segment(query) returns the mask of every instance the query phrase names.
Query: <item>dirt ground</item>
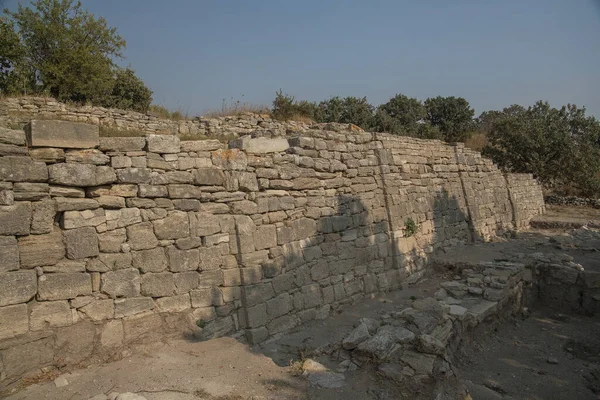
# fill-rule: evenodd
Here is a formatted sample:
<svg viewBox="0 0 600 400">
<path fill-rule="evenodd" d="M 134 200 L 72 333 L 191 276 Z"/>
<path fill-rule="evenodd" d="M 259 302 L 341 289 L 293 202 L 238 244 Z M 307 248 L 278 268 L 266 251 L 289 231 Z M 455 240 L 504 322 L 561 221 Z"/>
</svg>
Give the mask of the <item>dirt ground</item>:
<svg viewBox="0 0 600 400">
<path fill-rule="evenodd" d="M 369 366 L 344 373 L 344 386 L 336 389 L 325 389 L 312 386 L 300 374 L 296 361 L 313 357 L 334 372 L 343 359 L 327 350 L 335 344 L 339 344 L 363 316 L 378 319 L 385 313 L 405 309 L 415 299 L 433 296 L 444 274 L 438 270 L 438 274 L 425 278 L 415 286 L 343 306 L 333 315 L 325 320 L 310 322 L 280 337 L 258 346 L 251 347 L 232 338 L 222 338 L 204 342 L 181 340 L 138 348 L 129 357 L 103 365 L 94 365 L 61 376 L 63 387 L 52 381 L 34 384 L 8 396 L 12 400 L 38 399 L 57 400 L 61 399 L 86 400 L 100 394 L 134 392 L 150 400 L 190 400 L 195 399 L 226 400 L 307 399 L 314 400 L 337 399 L 358 399 L 389 400 L 402 398 L 394 385 L 381 377 Z M 527 318 L 488 325 L 485 331 L 477 332 L 469 346 L 464 347 L 455 363 L 457 376 L 465 381 L 474 400 L 519 399 L 600 400 L 600 317 L 565 315 L 541 305 L 533 305 Z M 531 252 L 567 254 L 587 268 L 600 270 L 600 243 L 592 243 L 584 248 L 571 245 L 565 231 L 534 230 L 519 234 L 516 238 L 491 243 L 468 245 L 436 256 L 433 261 L 440 265 L 471 261 L 524 260 Z M 594 210 L 588 215 L 600 215 L 600 210 Z"/>
</svg>

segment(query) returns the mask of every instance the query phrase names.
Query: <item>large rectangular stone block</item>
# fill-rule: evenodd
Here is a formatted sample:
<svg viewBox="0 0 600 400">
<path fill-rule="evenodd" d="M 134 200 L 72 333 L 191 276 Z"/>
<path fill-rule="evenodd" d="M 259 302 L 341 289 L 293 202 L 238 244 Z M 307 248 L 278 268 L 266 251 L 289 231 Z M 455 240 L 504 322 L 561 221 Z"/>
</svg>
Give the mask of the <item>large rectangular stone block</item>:
<svg viewBox="0 0 600 400">
<path fill-rule="evenodd" d="M 175 293 L 175 285 L 173 275 L 174 274 L 167 272 L 161 273 L 146 273 L 141 276 L 141 293 L 145 296 L 158 297 L 173 296 Z"/>
<path fill-rule="evenodd" d="M 86 227 L 64 231 L 64 237 L 67 253 L 67 257 L 71 259 L 80 259 L 88 257 L 96 256 L 99 254 L 98 237 L 95 229 L 91 227 Z"/>
<path fill-rule="evenodd" d="M 136 269 L 130 268 L 132 269 L 125 269 L 116 271 L 112 271 L 102 274 L 101 281 L 101 291 L 114 298 L 121 297 L 135 297 L 140 295 L 140 280 L 139 271 Z"/>
<path fill-rule="evenodd" d="M 154 308 L 154 303 L 152 298 L 146 297 L 135 297 L 137 298 L 118 299 L 114 301 L 115 308 L 115 312 L 114 314 L 115 318 L 121 318 L 141 313 L 150 310 Z"/>
<path fill-rule="evenodd" d="M 290 147 L 287 139 L 283 138 L 266 138 L 262 137 L 258 138 L 252 138 L 246 135 L 245 137 L 234 140 L 229 143 L 229 147 L 243 150 L 247 152 L 247 153 L 262 154 L 278 152 L 284 152 Z"/>
<path fill-rule="evenodd" d="M 51 327 L 58 327 L 72 325 L 73 323 L 73 316 L 68 301 L 64 300 L 60 301 L 44 302 L 31 304 L 30 321 L 30 326 L 31 330 L 39 330 Z"/>
<path fill-rule="evenodd" d="M 54 265 L 64 257 L 65 253 L 65 249 L 62 232 L 57 231 L 48 234 L 27 236 L 19 238 L 18 243 L 21 267 L 24 268 L 32 268 L 40 266 Z"/>
<path fill-rule="evenodd" d="M 13 304 L 24 303 L 33 298 L 37 291 L 37 280 L 35 271 L 17 271 L 4 273 L 0 274 L 0 306 L 12 305 Z"/>
<path fill-rule="evenodd" d="M 0 157 L 0 181 L 21 182 L 44 182 L 48 180 L 48 169 L 45 163 L 40 161 L 35 161 L 28 157 L 4 156 L 6 157 Z"/>
<path fill-rule="evenodd" d="M 31 229 L 32 211 L 31 203 L 27 202 L 20 202 L 10 206 L 0 206 L 0 235 L 28 235 Z"/>
<path fill-rule="evenodd" d="M 54 274 L 45 274 L 39 277 L 38 282 L 38 300 L 61 300 L 72 299 L 78 296 L 91 295 L 92 291 L 92 284 L 90 274 L 84 273 L 58 273 Z"/>
<path fill-rule="evenodd" d="M 0 236 L 0 272 L 6 272 L 20 269 L 19 268 L 19 253 L 16 238 L 11 236 Z"/>
<path fill-rule="evenodd" d="M 28 309 L 26 304 L 20 304 L 4 307 L 0 307 L 0 340 L 7 339 L 25 333 L 29 330 L 29 326 Z"/>
<path fill-rule="evenodd" d="M 172 135 L 163 135 L 151 134 L 147 136 L 148 151 L 155 153 L 180 153 L 180 140 L 178 136 Z"/>
<path fill-rule="evenodd" d="M 99 143 L 99 127 L 95 125 L 66 121 L 47 120 L 32 120 L 29 129 L 27 129 L 27 140 L 30 147 L 49 147 L 72 148 L 80 148 L 80 149 L 97 147 Z"/>
</svg>

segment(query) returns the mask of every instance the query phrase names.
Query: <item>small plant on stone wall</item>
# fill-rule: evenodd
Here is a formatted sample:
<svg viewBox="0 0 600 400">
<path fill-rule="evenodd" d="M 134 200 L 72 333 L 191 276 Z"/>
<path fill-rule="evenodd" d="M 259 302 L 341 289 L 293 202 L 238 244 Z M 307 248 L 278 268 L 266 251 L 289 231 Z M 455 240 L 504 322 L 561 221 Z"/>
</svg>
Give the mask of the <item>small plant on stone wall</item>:
<svg viewBox="0 0 600 400">
<path fill-rule="evenodd" d="M 407 218 L 405 221 L 404 231 L 405 237 L 410 237 L 414 235 L 417 232 L 418 228 L 415 222 L 412 218 Z"/>
<path fill-rule="evenodd" d="M 200 319 L 196 321 L 196 325 L 200 328 L 204 328 L 206 326 L 206 322 Z"/>
</svg>

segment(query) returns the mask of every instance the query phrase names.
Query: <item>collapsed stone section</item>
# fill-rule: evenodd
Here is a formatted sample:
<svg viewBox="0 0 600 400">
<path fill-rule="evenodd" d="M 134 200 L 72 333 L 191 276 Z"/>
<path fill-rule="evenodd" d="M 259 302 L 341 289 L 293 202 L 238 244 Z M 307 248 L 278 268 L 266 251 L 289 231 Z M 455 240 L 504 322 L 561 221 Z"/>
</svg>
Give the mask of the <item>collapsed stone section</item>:
<svg viewBox="0 0 600 400">
<path fill-rule="evenodd" d="M 488 160 L 460 145 L 379 134 L 307 130 L 290 139 L 241 138 L 228 148 L 216 140 L 184 141 L 169 135 L 150 135 L 140 138 L 92 138 L 98 130 L 69 127 L 72 132 L 85 132 L 85 141 L 66 147 L 26 147 L 24 132 L 0 129 L 0 368 L 1 380 L 12 381 L 41 366 L 76 364 L 94 355 L 100 359 L 120 354 L 124 346 L 185 334 L 203 338 L 234 334 L 255 344 L 314 318 L 325 318 L 335 306 L 412 282 L 424 273 L 428 256 L 436 249 L 489 237 L 524 225 L 544 208 L 540 187 L 529 175 L 504 175 Z M 98 148 L 85 148 L 85 142 L 98 140 Z"/>
</svg>

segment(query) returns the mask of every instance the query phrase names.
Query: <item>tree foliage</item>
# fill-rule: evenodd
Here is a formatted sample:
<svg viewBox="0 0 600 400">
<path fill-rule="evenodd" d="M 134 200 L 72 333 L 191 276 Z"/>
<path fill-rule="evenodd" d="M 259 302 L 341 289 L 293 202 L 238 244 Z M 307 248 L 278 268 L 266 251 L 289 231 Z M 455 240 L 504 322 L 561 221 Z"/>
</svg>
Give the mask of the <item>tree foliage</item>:
<svg viewBox="0 0 600 400">
<path fill-rule="evenodd" d="M 121 57 L 126 44 L 125 40 L 118 35 L 116 28 L 109 26 L 104 18 L 98 18 L 83 8 L 79 1 L 69 0 L 35 0 L 29 8 L 19 5 L 16 12 L 5 11 L 9 18 L 0 25 L 3 34 L 0 40 L 0 47 L 12 50 L 6 53 L 2 52 L 2 79 L 0 90 L 7 93 L 46 93 L 62 101 L 71 101 L 109 106 L 116 104 L 135 109 L 146 109 L 149 90 L 130 69 L 121 70 L 114 62 Z M 115 99 L 115 94 L 125 96 L 120 99 Z M 134 92 L 125 94 L 131 88 Z"/>
<path fill-rule="evenodd" d="M 467 100 L 461 97 L 456 97 L 452 96 L 446 97 L 439 96 L 434 98 L 430 98 L 425 101 L 425 105 L 427 112 L 427 118 L 431 125 L 438 127 L 444 139 L 449 142 L 464 142 L 467 138 L 469 133 L 474 127 L 473 116 L 474 118 L 474 111 L 470 106 Z"/>
<path fill-rule="evenodd" d="M 116 70 L 115 79 L 110 98 L 110 106 L 122 109 L 130 109 L 141 112 L 146 112 L 152 101 L 152 93 L 136 75 L 134 71 L 130 68 Z"/>
<path fill-rule="evenodd" d="M 324 101 L 321 101 L 314 111 L 314 119 L 319 122 L 351 123 L 365 129 L 369 129 L 372 123 L 374 108 L 371 104 L 369 104 L 366 97 L 361 98 L 353 97 L 347 97 L 343 98 L 336 96 Z"/>
<path fill-rule="evenodd" d="M 494 161 L 509 171 L 533 173 L 545 186 L 558 191 L 576 190 L 582 194 L 598 197 L 600 188 L 600 123 L 593 117 L 585 116 L 585 109 L 570 104 L 559 109 L 553 108 L 546 102 L 541 101 L 526 109 L 519 107 L 511 107 L 498 114 L 493 119 L 487 136 L 488 144 L 484 149 L 484 154 L 491 157 Z"/>
</svg>

